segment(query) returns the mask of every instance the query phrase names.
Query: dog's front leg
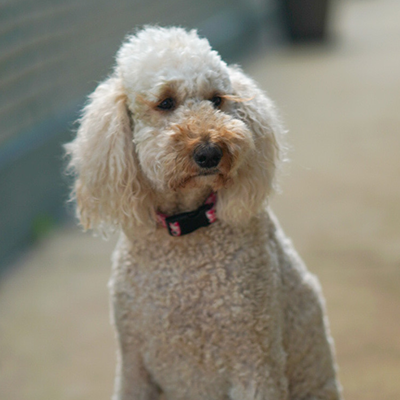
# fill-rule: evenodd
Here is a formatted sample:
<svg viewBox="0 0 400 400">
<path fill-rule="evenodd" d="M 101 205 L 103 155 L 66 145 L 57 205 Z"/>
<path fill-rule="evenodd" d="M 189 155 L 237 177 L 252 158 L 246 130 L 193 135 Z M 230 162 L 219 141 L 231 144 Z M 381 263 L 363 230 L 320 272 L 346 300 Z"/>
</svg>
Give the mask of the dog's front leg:
<svg viewBox="0 0 400 400">
<path fill-rule="evenodd" d="M 143 364 L 140 356 L 137 351 L 124 349 L 124 351 L 120 351 L 118 355 L 117 368 L 115 382 L 114 394 L 112 400 L 159 400 L 161 392 L 159 388 L 152 380 L 150 375 Z"/>
</svg>

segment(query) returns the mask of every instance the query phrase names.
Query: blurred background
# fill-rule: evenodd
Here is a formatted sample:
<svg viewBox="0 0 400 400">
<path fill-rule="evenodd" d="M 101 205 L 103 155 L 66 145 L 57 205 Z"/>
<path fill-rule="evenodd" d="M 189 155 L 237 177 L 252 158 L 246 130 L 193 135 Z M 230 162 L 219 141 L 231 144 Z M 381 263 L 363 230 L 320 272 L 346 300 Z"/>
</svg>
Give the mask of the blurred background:
<svg viewBox="0 0 400 400">
<path fill-rule="evenodd" d="M 291 161 L 281 178 L 281 191 L 272 198 L 272 206 L 311 271 L 319 276 L 325 293 L 332 332 L 335 340 L 340 379 L 346 400 L 396 400 L 400 398 L 400 143 L 400 2 L 395 0 L 165 0 L 161 2 L 150 0 L 0 0 L 0 398 L 10 400 L 83 399 L 109 399 L 112 391 L 115 363 L 115 343 L 109 322 L 107 284 L 115 237 L 106 242 L 80 230 L 67 206 L 68 182 L 62 172 L 64 164 L 62 145 L 73 137 L 74 121 L 87 96 L 112 69 L 115 54 L 126 34 L 145 24 L 176 25 L 197 29 L 228 62 L 240 64 L 277 103 L 287 127 Z"/>
</svg>

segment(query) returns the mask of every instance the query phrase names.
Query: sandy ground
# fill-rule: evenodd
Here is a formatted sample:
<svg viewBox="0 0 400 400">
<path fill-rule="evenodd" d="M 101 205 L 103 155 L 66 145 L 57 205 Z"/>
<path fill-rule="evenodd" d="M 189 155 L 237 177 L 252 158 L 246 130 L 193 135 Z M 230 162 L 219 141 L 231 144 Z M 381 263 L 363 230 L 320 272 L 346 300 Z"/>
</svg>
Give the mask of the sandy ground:
<svg viewBox="0 0 400 400">
<path fill-rule="evenodd" d="M 332 332 L 335 339 L 341 380 L 346 400 L 398 400 L 400 396 L 400 165 L 398 154 L 400 146 L 400 2 L 396 0 L 342 1 L 335 9 L 336 40 L 327 48 L 311 47 L 278 50 L 264 54 L 244 65 L 277 102 L 289 131 L 291 163 L 282 179 L 282 193 L 274 197 L 273 206 L 282 224 L 311 270 L 319 275 L 326 296 Z M 23 258 L 0 283 L 0 400 L 109 399 L 112 391 L 115 358 L 113 333 L 108 321 L 108 299 L 106 287 L 114 241 L 104 242 L 71 226 L 56 232 Z"/>
</svg>

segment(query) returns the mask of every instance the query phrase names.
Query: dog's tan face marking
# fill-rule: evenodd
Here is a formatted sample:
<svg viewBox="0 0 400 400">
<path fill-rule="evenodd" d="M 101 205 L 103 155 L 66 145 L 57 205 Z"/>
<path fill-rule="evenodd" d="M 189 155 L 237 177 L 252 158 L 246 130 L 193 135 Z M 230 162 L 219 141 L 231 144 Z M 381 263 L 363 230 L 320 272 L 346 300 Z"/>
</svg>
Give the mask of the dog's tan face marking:
<svg viewBox="0 0 400 400">
<path fill-rule="evenodd" d="M 229 184 L 241 161 L 253 144 L 252 136 L 243 122 L 234 117 L 235 103 L 230 95 L 211 82 L 199 82 L 198 87 L 192 83 L 188 84 L 184 79 L 177 79 L 170 82 L 164 82 L 157 90 L 151 89 L 146 93 L 137 94 L 137 107 L 140 118 L 136 125 L 135 140 L 138 154 L 145 175 L 160 189 L 177 190 L 181 188 L 201 187 L 207 185 L 215 191 Z M 193 159 L 194 150 L 200 145 L 208 143 L 214 144 L 222 150 L 222 158 L 216 167 L 211 169 L 200 168 Z M 146 135 L 142 137 L 141 134 L 146 131 Z"/>
<path fill-rule="evenodd" d="M 172 165 L 168 166 L 168 184 L 170 188 L 175 190 L 180 187 L 197 187 L 206 181 L 215 191 L 228 183 L 234 171 L 234 166 L 240 158 L 240 153 L 245 154 L 250 146 L 250 134 L 242 123 L 219 111 L 214 110 L 209 101 L 204 101 L 193 106 L 190 111 L 184 113 L 182 120 L 176 124 L 172 124 L 171 128 L 169 145 L 171 154 L 175 154 L 175 159 L 171 159 L 171 164 L 175 163 L 176 168 Z M 218 165 L 210 170 L 204 170 L 197 165 L 193 158 L 193 153 L 198 146 L 207 143 L 216 144 L 222 151 L 222 158 Z M 207 175 L 209 179 L 196 179 Z"/>
</svg>

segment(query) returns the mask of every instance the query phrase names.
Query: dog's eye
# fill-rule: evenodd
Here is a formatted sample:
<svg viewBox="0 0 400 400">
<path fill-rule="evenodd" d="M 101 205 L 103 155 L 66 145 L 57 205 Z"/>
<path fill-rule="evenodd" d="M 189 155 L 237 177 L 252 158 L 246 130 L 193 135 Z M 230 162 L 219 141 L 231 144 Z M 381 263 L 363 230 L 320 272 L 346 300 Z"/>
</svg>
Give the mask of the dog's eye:
<svg viewBox="0 0 400 400">
<path fill-rule="evenodd" d="M 175 107 L 175 103 L 173 99 L 171 98 L 167 98 L 157 105 L 157 108 L 161 110 L 171 110 Z"/>
<path fill-rule="evenodd" d="M 222 98 L 219 96 L 214 96 L 210 101 L 212 102 L 214 107 L 217 108 L 221 105 L 222 101 Z"/>
</svg>

